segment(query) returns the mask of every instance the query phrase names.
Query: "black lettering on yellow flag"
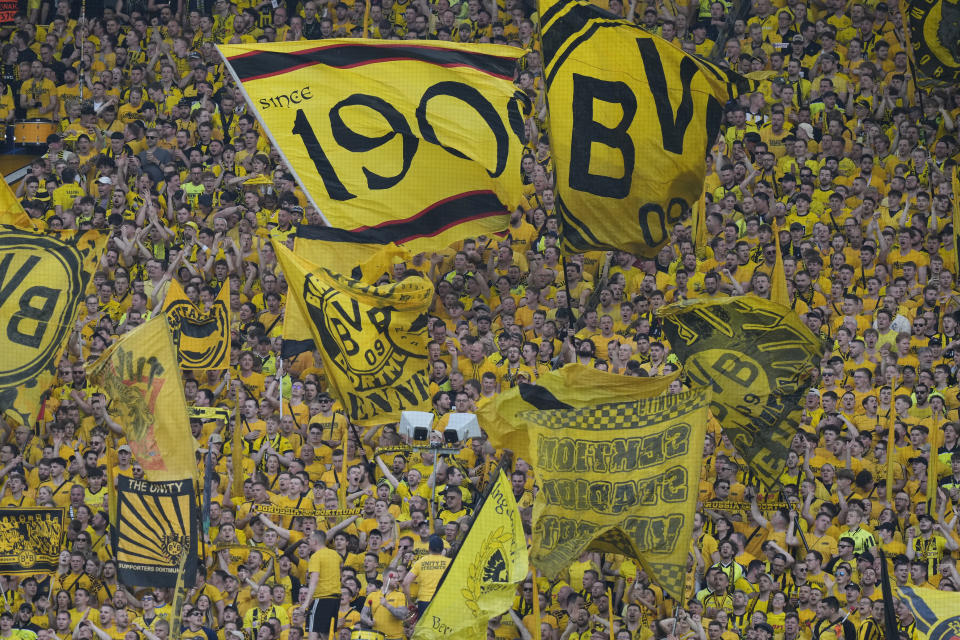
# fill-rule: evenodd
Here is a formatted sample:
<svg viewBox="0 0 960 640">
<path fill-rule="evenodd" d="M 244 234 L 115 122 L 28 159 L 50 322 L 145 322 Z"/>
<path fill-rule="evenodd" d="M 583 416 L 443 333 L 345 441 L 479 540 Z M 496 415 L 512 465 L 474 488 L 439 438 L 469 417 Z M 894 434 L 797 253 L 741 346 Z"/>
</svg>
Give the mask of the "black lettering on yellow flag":
<svg viewBox="0 0 960 640">
<path fill-rule="evenodd" d="M 823 340 L 813 335 L 790 308 L 753 296 L 676 303 L 663 308 L 659 312 L 672 349 L 683 362 L 685 376 L 690 384 L 709 387 L 713 392 L 712 411 L 736 449 L 765 485 L 775 486 L 785 466 L 788 451 L 801 418 L 801 403 L 826 347 Z"/>
<path fill-rule="evenodd" d="M 230 367 L 230 355 L 229 288 L 228 281 L 224 282 L 209 310 L 200 309 L 190 301 L 179 282 L 175 278 L 170 284 L 164 307 L 176 347 L 180 368 L 186 370 L 220 370 Z"/>
<path fill-rule="evenodd" d="M 0 411 L 15 422 L 29 425 L 40 408 L 42 394 L 53 383 L 58 362 L 72 330 L 88 284 L 106 244 L 107 236 L 98 233 L 72 234 L 56 237 L 0 226 L 0 354 Z"/>
<path fill-rule="evenodd" d="M 54 573 L 57 569 L 59 556 L 65 542 L 66 530 L 66 508 L 27 507 L 0 507 L 0 575 L 25 576 L 46 573 Z"/>
<path fill-rule="evenodd" d="M 909 52 L 914 63 L 916 83 L 922 87 L 955 87 L 960 84 L 960 0 L 900 0 L 900 6 L 906 27 Z"/>
<path fill-rule="evenodd" d="M 118 579 L 122 584 L 134 586 L 175 587 L 178 581 L 178 574 L 183 573 L 186 587 L 192 586 L 197 567 L 198 522 L 194 484 L 190 478 L 173 481 L 153 482 L 137 480 L 121 475 L 118 479 L 117 495 L 118 499 L 117 525 L 112 532 L 113 549 L 118 565 Z M 182 566 L 181 560 L 185 553 L 186 559 Z"/>
<path fill-rule="evenodd" d="M 623 554 L 636 558 L 655 582 L 675 599 L 681 599 L 698 489 L 710 390 L 698 390 L 638 400 L 626 397 L 621 401 L 585 407 L 522 412 L 518 417 L 528 424 L 534 468 L 541 488 L 535 499 L 533 514 L 534 524 L 531 560 L 546 575 L 553 578 L 588 549 Z"/>
<path fill-rule="evenodd" d="M 399 420 L 401 410 L 428 410 L 430 402 L 428 386 L 427 357 L 427 312 L 433 296 L 433 287 L 427 279 L 417 276 L 380 286 L 337 273 L 311 263 L 282 246 L 277 246 L 277 256 L 288 283 L 288 308 L 297 304 L 301 315 L 309 320 L 310 331 L 324 362 L 325 373 L 352 422 L 365 426 Z"/>
<path fill-rule="evenodd" d="M 705 174 L 704 158 L 718 134 L 724 102 L 754 85 L 725 69 L 683 52 L 680 48 L 582 0 L 540 0 L 541 28 L 548 103 L 550 110 L 549 128 L 556 166 L 556 203 L 561 218 L 563 245 L 575 251 L 620 249 L 652 258 L 669 239 L 669 232 L 700 197 Z"/>
<path fill-rule="evenodd" d="M 530 101 L 512 84 L 517 59 L 525 53 L 521 49 L 497 45 L 475 45 L 435 42 L 335 40 L 218 46 L 229 70 L 255 107 L 255 112 L 299 181 L 331 227 L 372 232 L 415 251 L 434 250 L 471 235 L 490 234 L 507 228 L 509 213 L 522 202 L 522 186 L 518 175 L 524 140 L 523 119 Z"/>
</svg>

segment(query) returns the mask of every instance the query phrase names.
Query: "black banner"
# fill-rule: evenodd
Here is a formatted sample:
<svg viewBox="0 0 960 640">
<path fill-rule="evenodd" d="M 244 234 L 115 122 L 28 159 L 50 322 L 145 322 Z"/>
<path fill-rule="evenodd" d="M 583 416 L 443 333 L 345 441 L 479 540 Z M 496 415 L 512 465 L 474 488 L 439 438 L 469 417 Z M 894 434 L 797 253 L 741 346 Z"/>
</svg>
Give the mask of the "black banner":
<svg viewBox="0 0 960 640">
<path fill-rule="evenodd" d="M 62 508 L 53 508 L 31 507 L 25 508 L 8 507 L 0 509 L 0 575 L 23 576 L 56 572 L 58 565 L 58 561 L 65 539 L 66 510 Z"/>
</svg>

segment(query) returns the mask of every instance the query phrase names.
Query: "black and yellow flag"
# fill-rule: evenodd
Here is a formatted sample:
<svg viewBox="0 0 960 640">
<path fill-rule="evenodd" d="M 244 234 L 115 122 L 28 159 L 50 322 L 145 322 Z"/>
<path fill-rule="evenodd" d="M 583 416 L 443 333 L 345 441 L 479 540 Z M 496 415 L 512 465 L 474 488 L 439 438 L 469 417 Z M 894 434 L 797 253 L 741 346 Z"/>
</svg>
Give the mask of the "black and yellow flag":
<svg viewBox="0 0 960 640">
<path fill-rule="evenodd" d="M 512 83 L 517 60 L 525 51 L 509 46 L 335 39 L 331 40 L 219 46 L 220 53 L 301 185 L 321 211 L 330 226 L 352 230 L 367 230 L 416 251 L 433 250 L 469 236 L 495 233 L 507 228 L 509 212 L 522 202 L 522 186 L 519 171 L 524 139 L 523 121 L 529 101 Z"/>
<path fill-rule="evenodd" d="M 391 242 L 385 242 L 382 233 L 363 231 L 350 231 L 317 225 L 301 225 L 296 231 L 294 253 L 311 263 L 322 266 L 335 273 L 348 274 L 354 279 L 373 284 L 386 273 L 390 273 L 395 262 L 402 262 L 408 253 Z M 286 359 L 314 348 L 309 321 L 300 311 L 298 305 L 286 305 L 284 316 L 282 356 Z"/>
<path fill-rule="evenodd" d="M 562 223 L 563 246 L 575 252 L 617 249 L 652 258 L 667 241 L 674 225 L 681 220 L 700 197 L 705 175 L 705 157 L 715 141 L 726 101 L 755 85 L 730 71 L 683 52 L 680 48 L 583 0 L 540 0 L 541 29 L 548 104 L 550 110 L 549 129 L 556 167 L 556 204 Z"/>
<path fill-rule="evenodd" d="M 802 400 L 810 385 L 812 374 L 827 348 L 823 340 L 813 335 L 794 311 L 776 303 L 753 296 L 690 301 L 669 305 L 659 311 L 671 348 L 683 362 L 685 376 L 691 384 L 708 387 L 713 390 L 712 411 L 736 449 L 764 484 L 772 488 L 777 482 L 785 465 L 788 451 L 800 421 Z"/>
<path fill-rule="evenodd" d="M 960 0 L 900 0 L 900 5 L 906 29 L 908 47 L 915 69 L 915 80 L 918 85 L 925 88 L 936 87 L 955 87 L 960 84 Z"/>
<path fill-rule="evenodd" d="M 427 361 L 427 312 L 433 296 L 433 286 L 424 277 L 414 276 L 392 284 L 377 285 L 350 277 L 313 264 L 281 245 L 277 247 L 277 256 L 288 283 L 288 309 L 296 304 L 302 317 L 309 319 L 310 331 L 323 359 L 325 372 L 352 422 L 365 426 L 398 420 L 402 410 L 428 410 L 430 405 Z"/>
<path fill-rule="evenodd" d="M 107 236 L 98 233 L 72 234 L 56 237 L 8 227 L 0 227 L 0 325 L 6 329 L 0 333 L 0 411 L 16 423 L 31 424 L 41 406 L 43 393 L 53 383 L 61 355 L 70 336 L 88 284 L 105 248 Z"/>
<path fill-rule="evenodd" d="M 170 284 L 164 306 L 176 348 L 181 370 L 218 370 L 227 369 L 230 365 L 230 306 L 228 281 L 223 284 L 209 311 L 199 308 L 190 301 L 179 282 L 174 278 Z"/>
<path fill-rule="evenodd" d="M 108 411 L 124 427 L 124 434 L 137 462 L 143 467 L 147 478 L 154 481 L 167 480 L 176 481 L 197 476 L 196 442 L 191 433 L 181 377 L 171 333 L 165 317 L 161 314 L 125 335 L 113 345 L 92 365 L 89 375 L 91 381 L 101 387 L 109 400 Z"/>
<path fill-rule="evenodd" d="M 66 538 L 66 526 L 68 522 L 65 508 L 28 507 L 2 507 L 0 511 L 0 575 L 25 576 L 56 572 L 60 555 Z"/>
<path fill-rule="evenodd" d="M 523 412 L 518 417 L 528 424 L 534 469 L 541 489 L 534 500 L 531 562 L 547 576 L 553 578 L 588 549 L 635 557 L 654 581 L 677 601 L 683 598 L 687 558 L 697 500 L 710 393 L 707 388 L 644 399 L 626 395 L 622 400 L 578 408 L 554 409 Z"/>
<path fill-rule="evenodd" d="M 189 587 L 193 584 L 197 566 L 198 522 L 194 484 L 191 479 L 157 482 L 136 480 L 122 475 L 118 477 L 117 494 L 118 498 L 117 525 L 111 530 L 114 553 L 118 566 L 118 579 L 121 584 L 135 586 L 173 587 L 177 585 L 180 572 L 184 577 L 184 584 Z M 187 558 L 181 566 L 181 559 L 185 554 Z"/>
<path fill-rule="evenodd" d="M 484 637 L 490 619 L 509 610 L 516 594 L 516 585 L 526 577 L 529 569 L 527 548 L 520 513 L 507 476 L 501 471 L 479 510 L 461 546 L 438 586 L 435 594 L 414 631 L 412 640 L 470 640 Z"/>
</svg>

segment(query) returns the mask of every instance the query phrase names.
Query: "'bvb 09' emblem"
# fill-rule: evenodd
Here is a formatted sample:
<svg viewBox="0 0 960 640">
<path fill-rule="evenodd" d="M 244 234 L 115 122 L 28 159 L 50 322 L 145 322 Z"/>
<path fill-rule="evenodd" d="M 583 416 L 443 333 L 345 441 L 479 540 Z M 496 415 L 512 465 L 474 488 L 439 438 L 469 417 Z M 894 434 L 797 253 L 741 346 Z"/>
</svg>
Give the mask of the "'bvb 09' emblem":
<svg viewBox="0 0 960 640">
<path fill-rule="evenodd" d="M 165 536 L 163 540 L 163 549 L 171 561 L 178 561 L 183 552 L 183 540 L 181 536 Z"/>
<path fill-rule="evenodd" d="M 24 568 L 28 568 L 36 564 L 37 560 L 36 554 L 30 550 L 23 550 L 18 556 L 18 561 L 22 566 Z"/>
</svg>

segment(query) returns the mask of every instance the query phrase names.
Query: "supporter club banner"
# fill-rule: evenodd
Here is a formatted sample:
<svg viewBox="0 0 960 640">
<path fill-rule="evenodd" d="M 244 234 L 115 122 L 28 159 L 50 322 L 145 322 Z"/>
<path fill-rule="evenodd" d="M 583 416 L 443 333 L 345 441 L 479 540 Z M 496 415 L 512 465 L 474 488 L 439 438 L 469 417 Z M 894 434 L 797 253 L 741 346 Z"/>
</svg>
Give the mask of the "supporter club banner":
<svg viewBox="0 0 960 640">
<path fill-rule="evenodd" d="M 638 560 L 653 580 L 675 599 L 682 600 L 687 557 L 693 527 L 710 394 L 708 389 L 697 390 L 640 400 L 627 397 L 620 401 L 579 408 L 553 409 L 520 413 L 520 418 L 530 424 L 530 438 L 535 472 L 541 488 L 534 501 L 531 561 L 551 579 L 587 550 L 625 554 Z"/>
<path fill-rule="evenodd" d="M 64 547 L 67 520 L 65 508 L 19 507 L 0 507 L 0 575 L 25 576 L 56 572 L 60 553 Z"/>
<path fill-rule="evenodd" d="M 148 479 L 155 481 L 194 478 L 196 474 L 196 442 L 190 431 L 188 413 L 175 349 L 166 317 L 159 315 L 130 332 L 109 348 L 90 369 L 90 380 L 102 388 L 109 400 L 108 410 L 123 427 L 125 437 L 137 461 L 143 466 Z"/>
<path fill-rule="evenodd" d="M 429 281 L 419 276 L 380 286 L 350 277 L 310 263 L 281 245 L 277 247 L 277 256 L 288 283 L 288 306 L 298 305 L 300 314 L 309 320 L 310 331 L 323 359 L 325 372 L 348 416 L 354 423 L 366 426 L 399 420 L 402 410 L 429 410 L 428 353 L 427 312 L 433 296 L 433 287 Z"/>
<path fill-rule="evenodd" d="M 230 310 L 228 282 L 224 282 L 214 302 L 208 311 L 199 308 L 190 301 L 179 282 L 175 278 L 170 283 L 164 307 L 177 351 L 178 360 L 181 368 L 187 370 L 227 369 L 230 364 Z"/>
<path fill-rule="evenodd" d="M 916 83 L 923 87 L 956 87 L 960 82 L 960 3 L 956 0 L 901 0 L 900 5 L 907 30 L 908 44 L 916 69 Z"/>
<path fill-rule="evenodd" d="M 101 257 L 108 237 L 92 231 L 81 235 L 69 233 L 56 237 L 3 226 L 0 230 L 0 325 L 6 328 L 0 334 L 0 410 L 12 421 L 22 424 L 32 424 L 41 406 L 43 393 L 53 384 L 61 355 L 72 331 L 90 279 Z"/>
<path fill-rule="evenodd" d="M 299 181 L 333 228 L 377 231 L 389 240 L 416 250 L 434 250 L 471 235 L 490 234 L 507 228 L 509 211 L 521 204 L 522 188 L 519 171 L 524 139 L 523 120 L 529 101 L 512 83 L 517 61 L 525 52 L 511 46 L 399 41 L 333 40 L 219 46 L 222 56 Z"/>
<path fill-rule="evenodd" d="M 671 348 L 683 362 L 685 376 L 691 384 L 709 387 L 714 391 L 711 410 L 737 450 L 765 485 L 775 486 L 784 468 L 789 448 L 800 422 L 802 401 L 826 347 L 824 341 L 813 335 L 791 309 L 754 296 L 696 300 L 669 305 L 659 311 Z"/>
<path fill-rule="evenodd" d="M 112 531 L 114 554 L 118 564 L 118 579 L 121 584 L 134 586 L 177 587 L 179 573 L 183 573 L 187 587 L 193 584 L 197 564 L 198 522 L 194 485 L 191 479 L 155 482 L 137 480 L 119 475 L 117 491 L 118 503 L 117 524 Z M 180 565 L 184 554 L 187 559 Z"/>
<path fill-rule="evenodd" d="M 684 53 L 680 48 L 582 0 L 540 0 L 541 28 L 548 105 L 550 109 L 549 131 L 556 167 L 556 199 L 564 247 L 575 252 L 617 249 L 652 258 L 668 240 L 670 232 L 700 197 L 705 175 L 705 158 L 719 131 L 724 102 L 753 85 L 736 74 Z"/>
<path fill-rule="evenodd" d="M 412 640 L 435 640 L 441 638 L 483 638 L 490 619 L 505 612 L 511 607 L 516 591 L 516 585 L 526 577 L 529 569 L 527 548 L 520 515 L 508 478 L 501 472 L 475 518 L 461 548 L 439 584 L 435 595 L 415 628 Z"/>
</svg>

